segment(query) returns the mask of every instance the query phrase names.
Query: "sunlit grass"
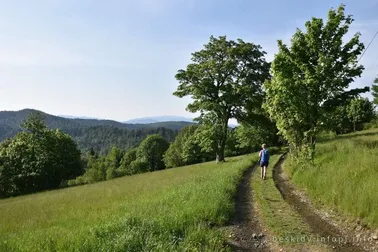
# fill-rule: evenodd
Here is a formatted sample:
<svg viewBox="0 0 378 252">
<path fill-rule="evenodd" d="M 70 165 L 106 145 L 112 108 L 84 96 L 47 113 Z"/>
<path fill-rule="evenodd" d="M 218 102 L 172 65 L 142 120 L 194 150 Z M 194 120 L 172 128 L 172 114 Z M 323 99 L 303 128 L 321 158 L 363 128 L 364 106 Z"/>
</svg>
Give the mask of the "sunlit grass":
<svg viewBox="0 0 378 252">
<path fill-rule="evenodd" d="M 307 165 L 303 166 L 295 165 L 289 162 L 285 165 L 285 169 L 289 174 L 293 182 L 308 193 L 315 202 L 322 203 L 329 207 L 337 209 L 351 219 L 359 218 L 368 225 L 374 227 L 378 227 L 378 185 L 377 181 L 378 175 L 378 129 L 341 136 L 333 139 L 329 139 L 317 144 L 315 162 L 315 166 Z"/>
<path fill-rule="evenodd" d="M 285 201 L 276 187 L 273 178 L 273 168 L 275 164 L 279 159 L 281 155 L 274 155 L 271 159 L 271 164 L 267 171 L 267 180 L 262 180 L 260 177 L 260 167 L 258 169 L 253 177 L 251 186 L 253 195 L 258 211 L 258 216 L 263 226 L 269 230 L 270 234 L 269 240 L 273 243 L 279 244 L 279 246 L 284 248 L 287 251 L 297 251 L 303 248 L 304 244 L 308 250 L 316 251 L 320 248 L 324 251 L 328 251 L 325 248 L 320 246 L 320 244 L 308 243 L 307 244 L 291 242 L 291 238 L 298 239 L 304 236 L 310 237 L 312 234 L 310 228 L 295 210 L 287 203 Z"/>
<path fill-rule="evenodd" d="M 224 238 L 216 227 L 224 224 L 234 212 L 234 202 L 233 197 L 236 192 L 236 188 L 244 170 L 257 160 L 256 154 L 229 159 L 226 163 L 217 165 L 213 162 L 120 178 L 105 182 L 8 199 L 0 200 L 0 251 L 218 251 L 227 250 L 224 246 Z"/>
</svg>

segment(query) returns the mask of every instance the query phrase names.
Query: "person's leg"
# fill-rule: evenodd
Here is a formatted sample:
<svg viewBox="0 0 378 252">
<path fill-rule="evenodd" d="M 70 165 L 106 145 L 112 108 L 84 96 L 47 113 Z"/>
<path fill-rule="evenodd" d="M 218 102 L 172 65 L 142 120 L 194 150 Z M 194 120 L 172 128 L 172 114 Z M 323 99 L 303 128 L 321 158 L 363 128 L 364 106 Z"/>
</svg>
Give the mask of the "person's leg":
<svg viewBox="0 0 378 252">
<path fill-rule="evenodd" d="M 266 165 L 264 165 L 263 170 L 263 179 L 266 179 L 266 167 L 267 169 Z"/>
<path fill-rule="evenodd" d="M 270 162 L 266 162 L 264 165 L 264 179 L 266 179 L 266 174 L 269 163 Z"/>
<path fill-rule="evenodd" d="M 262 164 L 261 167 L 261 178 L 263 178 L 263 169 L 264 169 Z"/>
</svg>

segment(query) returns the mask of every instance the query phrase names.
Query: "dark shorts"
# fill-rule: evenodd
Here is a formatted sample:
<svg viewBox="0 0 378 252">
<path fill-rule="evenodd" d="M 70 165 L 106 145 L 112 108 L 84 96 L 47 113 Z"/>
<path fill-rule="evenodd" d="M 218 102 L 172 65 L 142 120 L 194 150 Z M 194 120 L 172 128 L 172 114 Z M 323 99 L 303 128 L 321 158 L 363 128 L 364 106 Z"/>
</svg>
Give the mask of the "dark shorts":
<svg viewBox="0 0 378 252">
<path fill-rule="evenodd" d="M 268 167 L 269 163 L 268 161 L 263 161 L 265 162 L 260 162 L 260 166 L 262 167 L 266 166 L 264 167 Z"/>
</svg>

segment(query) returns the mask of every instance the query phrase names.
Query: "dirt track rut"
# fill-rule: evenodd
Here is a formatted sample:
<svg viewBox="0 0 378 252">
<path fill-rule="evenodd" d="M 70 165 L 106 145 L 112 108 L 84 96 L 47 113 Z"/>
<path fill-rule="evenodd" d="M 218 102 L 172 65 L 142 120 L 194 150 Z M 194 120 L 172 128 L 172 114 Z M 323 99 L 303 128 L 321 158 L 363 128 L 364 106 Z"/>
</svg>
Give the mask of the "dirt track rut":
<svg viewBox="0 0 378 252">
<path fill-rule="evenodd" d="M 229 239 L 228 245 L 231 246 L 234 251 L 245 251 L 264 252 L 269 251 L 265 240 L 265 236 L 262 230 L 258 220 L 255 215 L 252 203 L 253 202 L 250 184 L 252 179 L 252 176 L 258 165 L 254 165 L 245 171 L 241 182 L 238 187 L 237 191 L 236 202 L 236 212 L 235 216 L 231 222 L 233 229 L 233 236 Z"/>
<path fill-rule="evenodd" d="M 273 176 L 276 186 L 285 200 L 287 202 L 294 207 L 294 208 L 300 215 L 309 225 L 313 232 L 319 237 L 324 237 L 325 243 L 329 245 L 334 251 L 353 252 L 366 251 L 361 247 L 357 244 L 353 242 L 353 238 L 348 237 L 339 230 L 333 225 L 324 219 L 311 207 L 309 203 L 302 199 L 299 195 L 295 193 L 295 189 L 288 181 L 283 175 L 282 165 L 284 160 L 286 156 L 284 154 L 274 167 Z"/>
</svg>

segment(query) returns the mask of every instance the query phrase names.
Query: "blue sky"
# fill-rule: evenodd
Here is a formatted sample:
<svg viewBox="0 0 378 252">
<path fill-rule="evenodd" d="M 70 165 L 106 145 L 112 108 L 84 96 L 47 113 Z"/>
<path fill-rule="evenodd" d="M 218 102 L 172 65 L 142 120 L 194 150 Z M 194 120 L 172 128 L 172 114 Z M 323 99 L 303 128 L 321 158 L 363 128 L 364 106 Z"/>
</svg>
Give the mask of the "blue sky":
<svg viewBox="0 0 378 252">
<path fill-rule="evenodd" d="M 311 1 L 298 0 L 294 1 L 270 0 L 263 1 L 241 0 L 228 1 L 224 0 L 118 0 L 97 1 L 81 0 L 0 0 L 0 110 L 17 110 L 25 108 L 35 108 L 52 114 L 63 115 L 87 116 L 119 120 L 125 120 L 138 117 L 165 115 L 193 116 L 185 108 L 190 99 L 186 98 L 180 99 L 172 95 L 178 84 L 174 77 L 178 69 L 183 68 L 190 62 L 190 53 L 200 49 L 208 40 L 210 35 L 226 35 L 231 39 L 241 38 L 261 45 L 269 53 L 267 57 L 270 61 L 277 50 L 276 39 L 283 39 L 287 43 L 297 27 L 302 28 L 305 21 L 313 16 L 325 17 L 329 8 L 338 6 L 340 2 L 331 0 Z M 353 15 L 356 20 L 351 28 L 351 33 L 361 32 L 363 41 L 367 44 L 378 29 L 378 2 L 374 0 L 349 1 L 342 2 L 346 5 L 346 12 Z M 366 69 L 362 78 L 356 81 L 351 87 L 370 85 L 378 71 L 378 37 L 361 60 Z"/>
</svg>

